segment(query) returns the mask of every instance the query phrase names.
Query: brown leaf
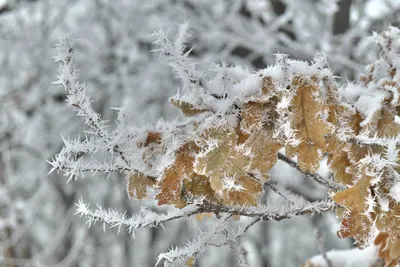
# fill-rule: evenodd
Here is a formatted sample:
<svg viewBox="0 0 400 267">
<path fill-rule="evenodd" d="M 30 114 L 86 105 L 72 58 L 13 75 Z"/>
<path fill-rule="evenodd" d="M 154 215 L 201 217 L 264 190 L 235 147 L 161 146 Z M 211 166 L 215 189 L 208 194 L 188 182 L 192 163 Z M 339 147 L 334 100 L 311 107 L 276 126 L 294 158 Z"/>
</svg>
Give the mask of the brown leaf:
<svg viewBox="0 0 400 267">
<path fill-rule="evenodd" d="M 390 241 L 393 242 L 400 239 L 400 227 L 399 229 L 400 221 L 400 204 L 389 196 L 385 197 L 388 199 L 389 203 L 388 211 L 384 211 L 380 210 L 380 211 L 377 215 L 377 220 L 376 224 L 379 230 L 383 231 L 388 233 L 390 237 Z"/>
<path fill-rule="evenodd" d="M 293 98 L 292 103 L 292 113 L 293 115 L 291 121 L 292 127 L 296 132 L 297 137 L 302 141 L 298 146 L 287 145 L 288 156 L 292 156 L 297 155 L 299 167 L 304 171 L 315 173 L 319 166 L 319 162 L 322 158 L 322 153 L 318 153 L 318 150 L 324 151 L 326 146 L 325 136 L 329 134 L 331 130 L 330 125 L 321 119 L 320 115 L 325 108 L 320 99 L 317 98 L 318 88 L 309 78 L 303 77 L 298 77 L 293 80 L 293 84 L 296 88 L 296 94 Z"/>
<path fill-rule="evenodd" d="M 191 153 L 195 146 L 193 143 L 186 143 L 178 150 L 176 159 L 173 165 L 172 165 L 165 171 L 163 179 L 158 183 L 158 187 L 160 188 L 160 192 L 155 196 L 158 201 L 158 205 L 169 204 L 174 204 L 178 207 L 184 206 L 184 201 L 182 201 L 181 196 L 182 187 L 184 179 L 189 179 L 193 174 L 193 166 L 194 158 Z"/>
<path fill-rule="evenodd" d="M 136 199 L 145 199 L 147 196 L 147 187 L 154 187 L 154 183 L 155 184 L 154 180 L 141 173 L 134 171 L 135 172 L 130 172 L 127 177 L 128 184 L 127 188 L 128 194 L 131 198 Z"/>
<path fill-rule="evenodd" d="M 200 214 L 196 214 L 196 220 L 201 221 L 205 218 L 211 219 L 211 218 L 213 214 L 211 213 L 198 213 Z"/>
<path fill-rule="evenodd" d="M 365 247 L 368 243 L 370 236 L 374 215 L 373 213 L 367 214 L 368 206 L 365 200 L 372 198 L 370 188 L 371 177 L 364 175 L 355 185 L 341 192 L 335 194 L 332 198 L 336 203 L 345 207 L 348 211 L 342 220 L 341 228 L 338 233 L 341 238 L 351 236 L 355 239 L 356 243 L 359 247 Z"/>
<path fill-rule="evenodd" d="M 249 136 L 249 134 L 247 134 L 240 130 L 240 126 L 238 125 L 239 126 L 235 127 L 235 131 L 238 136 L 238 138 L 237 145 L 242 144 L 246 141 Z"/>
<path fill-rule="evenodd" d="M 245 174 L 249 169 L 249 165 L 251 165 L 250 158 L 244 155 L 244 149 L 237 146 L 238 137 L 235 131 L 221 128 L 211 130 L 207 133 L 206 137 L 217 142 L 217 146 L 211 148 L 205 147 L 205 152 L 198 155 L 196 159 L 194 170 L 198 175 L 205 176 L 209 178 L 211 188 L 215 192 L 214 197 L 219 196 L 216 200 L 226 204 L 241 205 L 257 205 L 258 198 L 263 191 L 262 186 L 263 182 Z M 261 165 L 256 167 L 266 170 L 269 161 L 260 163 Z M 244 145 L 248 144 L 250 146 L 256 141 L 249 138 Z M 231 187 L 226 185 L 227 179 L 234 185 Z M 261 153 L 255 156 L 255 159 L 260 157 Z"/>
<path fill-rule="evenodd" d="M 244 149 L 249 149 L 253 155 L 250 158 L 250 162 L 248 166 L 248 172 L 260 174 L 265 177 L 268 177 L 268 173 L 272 167 L 276 164 L 277 160 L 277 153 L 282 146 L 281 144 L 275 141 L 271 134 L 264 130 L 258 130 L 260 131 L 253 132 L 244 144 Z"/>
<path fill-rule="evenodd" d="M 379 247 L 379 257 L 384 259 L 385 263 L 385 267 L 393 267 L 397 266 L 397 263 L 400 257 L 400 239 L 395 239 L 397 240 L 392 241 L 388 233 L 386 232 L 380 232 L 376 238 L 375 239 L 374 244 Z"/>
<path fill-rule="evenodd" d="M 275 86 L 273 82 L 272 77 L 268 76 L 264 76 L 266 77 L 263 77 L 263 81 L 261 90 L 264 95 L 269 94 L 275 90 Z"/>
<path fill-rule="evenodd" d="M 232 216 L 232 220 L 235 221 L 239 221 L 241 217 L 240 215 L 235 214 Z"/>
<path fill-rule="evenodd" d="M 193 116 L 204 112 L 209 111 L 209 110 L 201 108 L 195 108 L 194 105 L 184 101 L 171 98 L 170 100 L 173 105 L 177 107 L 182 111 L 184 115 L 189 116 Z"/>
<path fill-rule="evenodd" d="M 345 184 L 350 185 L 353 183 L 353 177 L 355 177 L 356 173 L 356 166 L 350 162 L 347 151 L 341 151 L 340 153 L 336 154 L 330 155 L 329 165 L 334 174 L 334 177 L 337 182 Z"/>
<path fill-rule="evenodd" d="M 187 267 L 194 267 L 195 265 L 196 260 L 195 257 L 192 256 L 188 258 L 185 264 Z"/>
<path fill-rule="evenodd" d="M 266 104 L 262 103 L 254 102 L 249 102 L 243 105 L 242 114 L 241 128 L 244 132 L 249 133 L 253 131 L 254 130 L 258 130 L 262 128 L 263 121 L 263 117 L 264 119 L 266 115 Z"/>
<path fill-rule="evenodd" d="M 299 166 L 302 171 L 307 172 L 314 173 L 318 170 L 320 162 L 322 158 L 322 154 L 318 152 L 318 147 L 312 144 L 303 142 L 296 146 L 287 146 L 286 151 L 286 155 L 289 157 L 294 157 L 297 153 L 297 161 Z"/>
<path fill-rule="evenodd" d="M 141 146 L 147 147 L 151 144 L 160 144 L 162 140 L 162 134 L 158 132 L 149 131 L 147 134 L 147 136 L 145 142 L 138 145 Z"/>
<path fill-rule="evenodd" d="M 185 189 L 187 193 L 194 197 L 199 198 L 205 196 L 207 200 L 215 203 L 219 203 L 220 201 L 218 197 L 215 193 L 211 187 L 208 177 L 194 173 L 193 173 L 189 178 L 184 181 L 185 185 Z"/>
<path fill-rule="evenodd" d="M 384 107 L 383 108 L 376 112 L 373 118 L 370 123 L 365 126 L 368 130 L 372 132 L 377 134 L 378 137 L 383 138 L 388 138 L 397 136 L 400 132 L 400 124 L 396 123 L 394 119 L 396 114 L 396 110 L 394 108 Z"/>
<path fill-rule="evenodd" d="M 226 176 L 236 177 L 244 172 L 244 168 L 248 163 L 249 160 L 238 150 L 237 143 L 237 136 L 236 132 L 221 128 L 210 135 L 218 141 L 218 145 L 205 153 L 197 156 L 194 169 L 197 174 L 209 177 L 211 186 L 212 189 L 217 192 L 223 190 L 223 178 Z"/>
<path fill-rule="evenodd" d="M 223 196 L 222 200 L 224 204 L 232 205 L 247 206 L 256 206 L 258 203 L 258 199 L 260 195 L 264 192 L 262 184 L 254 178 L 246 175 L 242 175 L 236 179 L 236 183 L 242 187 L 242 190 L 223 190 Z"/>
</svg>

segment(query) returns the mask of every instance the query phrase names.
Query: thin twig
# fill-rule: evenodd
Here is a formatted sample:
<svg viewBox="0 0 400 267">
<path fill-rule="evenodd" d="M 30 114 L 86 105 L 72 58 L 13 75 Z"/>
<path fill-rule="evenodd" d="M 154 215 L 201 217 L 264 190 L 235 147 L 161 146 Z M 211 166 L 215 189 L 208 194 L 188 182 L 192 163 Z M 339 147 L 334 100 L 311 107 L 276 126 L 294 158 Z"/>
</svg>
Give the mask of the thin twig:
<svg viewBox="0 0 400 267">
<path fill-rule="evenodd" d="M 268 181 L 264 184 L 267 186 L 277 194 L 289 202 L 293 204 L 295 204 L 294 201 L 289 199 L 291 192 L 284 192 L 278 185 L 271 182 L 272 181 Z"/>
<path fill-rule="evenodd" d="M 320 249 L 322 255 L 327 264 L 327 267 L 333 267 L 331 260 L 328 258 L 324 244 L 323 236 L 320 230 L 318 229 L 316 233 L 317 240 L 319 249 Z"/>
<path fill-rule="evenodd" d="M 283 154 L 278 152 L 278 159 L 283 161 L 290 165 L 292 167 L 304 174 L 305 177 L 313 180 L 319 183 L 320 184 L 325 186 L 331 189 L 333 189 L 337 191 L 342 191 L 346 189 L 346 187 L 342 185 L 337 183 L 332 180 L 324 178 L 322 176 L 305 171 L 301 170 L 301 169 L 297 163 Z"/>
</svg>

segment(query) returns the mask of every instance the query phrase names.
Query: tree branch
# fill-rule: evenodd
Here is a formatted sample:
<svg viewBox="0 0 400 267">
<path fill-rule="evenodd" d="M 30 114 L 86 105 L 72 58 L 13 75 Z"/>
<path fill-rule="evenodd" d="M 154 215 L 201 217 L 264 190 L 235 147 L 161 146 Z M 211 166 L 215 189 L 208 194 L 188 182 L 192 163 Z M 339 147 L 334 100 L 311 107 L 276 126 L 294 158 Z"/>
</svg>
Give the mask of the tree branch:
<svg viewBox="0 0 400 267">
<path fill-rule="evenodd" d="M 333 181 L 334 180 L 327 179 L 317 174 L 306 172 L 300 169 L 299 165 L 294 161 L 287 157 L 283 154 L 278 152 L 278 159 L 287 163 L 288 164 L 292 167 L 304 174 L 305 177 L 313 180 L 319 183 L 320 184 L 325 186 L 331 189 L 333 189 L 337 191 L 341 191 L 346 189 L 346 187 Z"/>
</svg>

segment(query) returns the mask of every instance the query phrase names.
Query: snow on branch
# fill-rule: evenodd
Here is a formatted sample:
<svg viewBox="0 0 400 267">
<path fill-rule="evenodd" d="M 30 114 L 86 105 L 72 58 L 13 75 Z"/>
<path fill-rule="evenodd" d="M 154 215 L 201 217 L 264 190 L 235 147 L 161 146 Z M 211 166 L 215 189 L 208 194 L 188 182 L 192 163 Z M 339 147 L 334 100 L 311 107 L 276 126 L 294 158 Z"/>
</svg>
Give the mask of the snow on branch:
<svg viewBox="0 0 400 267">
<path fill-rule="evenodd" d="M 76 203 L 77 208 L 76 213 L 86 218 L 89 227 L 99 221 L 103 223 L 104 230 L 107 224 L 110 228 L 118 227 L 118 232 L 120 232 L 122 226 L 127 227 L 129 233 L 133 235 L 135 230 L 139 228 L 150 227 L 156 227 L 163 224 L 162 223 L 181 218 L 184 218 L 190 216 L 199 212 L 199 208 L 194 207 L 190 207 L 184 210 L 179 210 L 165 214 L 157 213 L 143 207 L 139 213 L 131 217 L 127 217 L 126 213 L 121 213 L 113 209 L 106 210 L 97 204 L 97 210 L 92 210 L 89 208 L 89 204 L 85 204 L 81 198 L 78 203 Z"/>
<path fill-rule="evenodd" d="M 73 58 L 74 50 L 73 46 L 69 40 L 65 39 L 55 47 L 58 53 L 54 60 L 59 63 L 58 81 L 53 83 L 62 85 L 68 93 L 67 103 L 72 106 L 78 111 L 77 115 L 83 117 L 85 120 L 85 124 L 94 130 L 94 134 L 99 136 L 105 140 L 109 139 L 107 132 L 105 129 L 107 125 L 105 121 L 101 120 L 100 115 L 93 110 L 90 97 L 86 93 L 86 85 L 79 82 L 79 75 L 77 67 L 73 63 Z"/>
<path fill-rule="evenodd" d="M 236 257 L 238 258 L 238 262 L 242 264 L 241 266 L 246 266 L 246 252 L 240 245 L 239 241 L 240 237 L 248 231 L 252 226 L 261 221 L 273 220 L 278 221 L 300 215 L 307 214 L 321 213 L 334 208 L 335 204 L 330 201 L 309 202 L 298 198 L 295 203 L 290 202 L 284 203 L 278 207 L 266 205 L 255 208 L 241 208 L 216 206 L 210 203 L 204 203 L 198 212 L 207 212 L 224 213 L 226 214 L 205 232 L 201 233 L 194 241 L 190 242 L 183 248 L 172 249 L 167 253 L 160 254 L 158 261 L 164 260 L 164 266 L 167 266 L 176 260 L 180 261 L 193 259 L 194 261 L 203 253 L 207 246 L 213 246 L 217 247 L 228 246 L 232 248 Z M 233 214 L 255 218 L 245 226 L 240 228 L 236 233 L 230 234 L 224 230 L 226 220 L 230 218 Z"/>
<path fill-rule="evenodd" d="M 86 138 L 85 142 L 75 141 L 71 142 L 63 138 L 65 146 L 62 150 L 51 163 L 53 167 L 52 171 L 56 169 L 65 170 L 70 179 L 73 177 L 77 178 L 82 176 L 84 172 L 93 171 L 104 171 L 108 173 L 114 171 L 131 170 L 131 164 L 124 152 L 115 141 L 112 135 L 106 130 L 107 126 L 107 122 L 101 119 L 100 114 L 94 111 L 91 103 L 92 101 L 90 97 L 86 92 L 87 86 L 79 82 L 79 75 L 77 67 L 73 64 L 74 47 L 70 40 L 63 39 L 61 43 L 56 46 L 57 54 L 54 58 L 59 63 L 58 80 L 53 83 L 62 85 L 68 93 L 67 103 L 77 110 L 77 115 L 85 119 L 85 124 L 91 128 L 93 132 L 86 132 L 99 138 L 99 140 L 89 140 Z M 109 164 L 102 166 L 92 167 L 90 163 L 84 163 L 80 157 L 75 157 L 73 161 L 71 155 L 78 154 L 93 154 L 100 151 L 105 151 L 115 153 L 119 159 L 117 163 Z"/>
<path fill-rule="evenodd" d="M 166 57 L 177 75 L 181 80 L 183 88 L 186 89 L 191 85 L 199 86 L 205 92 L 218 99 L 224 98 L 222 96 L 214 93 L 208 88 L 204 79 L 204 73 L 196 69 L 195 64 L 190 62 L 190 60 L 188 57 L 190 53 L 193 48 L 186 51 L 185 43 L 190 36 L 189 31 L 189 27 L 188 23 L 180 25 L 178 32 L 173 43 L 171 43 L 167 36 L 169 32 L 165 32 L 161 30 L 156 31 L 153 35 L 156 39 L 154 44 L 160 45 L 158 49 L 152 50 L 155 52 L 160 52 L 160 57 Z"/>
<path fill-rule="evenodd" d="M 162 261 L 164 262 L 164 266 L 168 266 L 172 263 L 176 261 L 181 262 L 185 260 L 185 259 L 190 260 L 194 263 L 196 259 L 202 255 L 207 247 L 217 240 L 221 239 L 221 233 L 226 231 L 227 226 L 226 221 L 233 215 L 224 215 L 221 219 L 217 220 L 212 226 L 205 231 L 200 233 L 193 241 L 189 241 L 183 248 L 173 248 L 168 252 L 160 254 L 157 261 L 156 266 Z M 188 258 L 192 256 L 192 259 Z"/>
</svg>

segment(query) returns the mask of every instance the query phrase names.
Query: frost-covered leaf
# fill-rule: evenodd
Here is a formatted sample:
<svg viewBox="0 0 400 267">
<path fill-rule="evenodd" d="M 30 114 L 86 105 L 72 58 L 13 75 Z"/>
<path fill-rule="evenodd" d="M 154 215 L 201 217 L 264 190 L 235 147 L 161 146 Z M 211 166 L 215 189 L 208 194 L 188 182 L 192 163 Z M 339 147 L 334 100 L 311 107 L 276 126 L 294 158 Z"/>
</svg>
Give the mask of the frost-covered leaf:
<svg viewBox="0 0 400 267">
<path fill-rule="evenodd" d="M 198 114 L 208 111 L 208 110 L 200 108 L 196 108 L 194 105 L 189 103 L 182 100 L 176 99 L 171 98 L 170 100 L 172 104 L 180 109 L 184 115 L 189 116 L 197 115 Z"/>
<path fill-rule="evenodd" d="M 242 110 L 241 117 L 242 115 L 241 128 L 242 130 L 248 133 L 252 132 L 254 130 L 258 130 L 262 128 L 264 120 L 265 121 L 266 120 L 268 104 L 264 103 L 250 102 L 245 104 Z"/>
<path fill-rule="evenodd" d="M 400 124 L 396 123 L 395 120 L 395 116 L 397 112 L 392 108 L 388 107 L 383 107 L 383 108 L 377 111 L 374 115 L 371 120 L 365 127 L 368 131 L 376 133 L 377 137 L 388 138 L 397 136 L 400 132 Z"/>
<path fill-rule="evenodd" d="M 191 179 L 195 175 L 196 175 L 193 171 L 193 166 L 194 158 L 192 154 L 194 150 L 198 148 L 192 143 L 186 143 L 177 151 L 177 155 L 174 164 L 169 167 L 166 170 L 163 177 L 156 185 L 160 188 L 160 192 L 156 196 L 159 205 L 168 204 L 174 204 L 180 208 L 186 206 L 186 201 L 181 198 L 182 194 L 183 184 L 185 179 Z"/>
<path fill-rule="evenodd" d="M 155 183 L 154 179 L 150 178 L 143 174 L 136 171 L 134 171 L 129 173 L 127 177 L 128 183 L 127 189 L 128 193 L 129 196 L 134 199 L 145 199 L 148 195 L 147 188 L 149 187 L 153 188 Z"/>
<path fill-rule="evenodd" d="M 274 140 L 270 133 L 264 130 L 259 130 L 252 133 L 249 137 L 244 144 L 244 150 L 248 149 L 250 152 L 250 161 L 248 167 L 248 172 L 260 174 L 266 178 L 268 177 L 268 173 L 271 168 L 276 164 L 277 160 L 277 153 L 282 146 L 278 141 Z"/>
<path fill-rule="evenodd" d="M 335 194 L 332 198 L 335 202 L 345 207 L 348 211 L 343 215 L 341 228 L 337 234 L 342 237 L 352 236 L 356 241 L 358 246 L 363 247 L 369 244 L 371 237 L 371 227 L 373 223 L 374 215 L 373 210 L 369 212 L 366 200 L 372 198 L 370 188 L 371 177 L 365 175 L 352 187 L 344 191 Z"/>
<path fill-rule="evenodd" d="M 198 213 L 200 214 L 196 214 L 196 220 L 200 221 L 204 219 L 205 218 L 211 219 L 212 215 L 212 213 Z"/>
<path fill-rule="evenodd" d="M 297 154 L 299 167 L 304 171 L 315 173 L 319 167 L 319 163 L 322 158 L 322 151 L 324 151 L 326 144 L 325 136 L 329 134 L 331 130 L 327 122 L 323 121 L 320 117 L 324 107 L 320 99 L 318 99 L 318 86 L 312 82 L 312 80 L 306 77 L 297 77 L 293 82 L 293 86 L 295 87 L 296 93 L 292 101 L 292 114 L 291 124 L 296 133 L 297 138 L 301 140 L 299 145 L 287 145 L 287 155 L 292 157 Z"/>
<path fill-rule="evenodd" d="M 380 232 L 376 238 L 375 239 L 374 244 L 379 247 L 379 257 L 384 259 L 385 263 L 385 267 L 393 267 L 397 266 L 398 260 L 400 257 L 400 239 L 397 239 L 393 240 L 387 232 Z"/>
<path fill-rule="evenodd" d="M 223 197 L 222 199 L 223 203 L 230 205 L 250 206 L 254 206 L 258 204 L 258 199 L 264 191 L 263 190 L 262 182 L 254 178 L 247 175 L 242 175 L 235 179 L 236 186 L 241 189 L 227 189 L 223 190 Z"/>
<path fill-rule="evenodd" d="M 196 156 L 195 172 L 201 175 L 205 175 L 210 177 L 211 186 L 214 191 L 218 191 L 222 190 L 224 186 L 223 181 L 224 177 L 233 177 L 234 179 L 240 176 L 244 172 L 244 168 L 248 163 L 248 158 L 241 154 L 237 145 L 237 141 L 238 137 L 236 132 L 226 129 L 221 128 L 217 129 L 213 129 L 209 136 L 214 142 L 205 152 Z"/>
<path fill-rule="evenodd" d="M 195 265 L 195 261 L 196 261 L 195 257 L 191 256 L 192 257 L 189 257 L 185 263 L 185 266 L 190 267 L 194 267 Z"/>
<path fill-rule="evenodd" d="M 335 180 L 338 182 L 345 184 L 352 184 L 353 180 L 354 177 L 356 173 L 356 169 L 354 165 L 350 161 L 348 157 L 348 152 L 346 151 L 341 151 L 340 153 L 334 154 L 330 157 L 329 164 L 330 167 L 334 174 Z"/>
</svg>

